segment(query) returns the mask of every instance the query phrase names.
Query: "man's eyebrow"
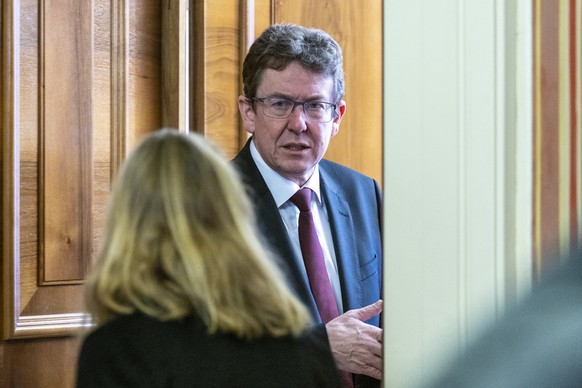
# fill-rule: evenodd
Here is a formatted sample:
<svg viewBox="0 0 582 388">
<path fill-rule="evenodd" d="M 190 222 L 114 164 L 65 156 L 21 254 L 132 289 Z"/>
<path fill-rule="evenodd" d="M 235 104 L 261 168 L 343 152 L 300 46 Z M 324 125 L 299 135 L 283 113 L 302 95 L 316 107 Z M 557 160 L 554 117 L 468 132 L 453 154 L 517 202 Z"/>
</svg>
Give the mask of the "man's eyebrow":
<svg viewBox="0 0 582 388">
<path fill-rule="evenodd" d="M 290 96 L 283 93 L 276 92 L 268 95 L 263 98 L 282 98 L 293 101 L 297 101 L 294 98 Z M 325 101 L 325 98 L 321 95 L 313 95 L 301 101 Z"/>
<path fill-rule="evenodd" d="M 290 96 L 282 93 L 276 92 L 277 93 L 273 93 L 266 96 L 265 98 L 282 98 L 286 99 L 293 100 Z"/>
</svg>

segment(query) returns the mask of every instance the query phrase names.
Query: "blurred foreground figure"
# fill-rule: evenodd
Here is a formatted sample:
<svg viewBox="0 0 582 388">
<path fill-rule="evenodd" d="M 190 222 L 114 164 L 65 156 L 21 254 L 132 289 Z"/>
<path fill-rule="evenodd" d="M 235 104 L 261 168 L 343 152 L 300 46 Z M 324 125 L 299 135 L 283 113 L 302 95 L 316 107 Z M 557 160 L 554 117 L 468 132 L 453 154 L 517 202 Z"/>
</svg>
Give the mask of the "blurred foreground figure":
<svg viewBox="0 0 582 388">
<path fill-rule="evenodd" d="M 509 313 L 464 354 L 434 387 L 465 387 L 478 388 L 482 387 L 509 388 L 561 388 L 582 387 L 582 256 L 580 252 L 559 268 L 536 289 L 525 302 Z"/>
<path fill-rule="evenodd" d="M 309 313 L 286 287 L 272 258 L 268 256 L 257 237 L 251 206 L 233 169 L 223 157 L 198 134 L 181 134 L 174 130 L 162 130 L 148 136 L 128 158 L 115 180 L 109 204 L 104 243 L 97 262 L 86 283 L 86 306 L 97 326 L 84 340 L 78 362 L 78 387 L 335 387 L 340 384 L 324 329 L 310 328 Z"/>
</svg>

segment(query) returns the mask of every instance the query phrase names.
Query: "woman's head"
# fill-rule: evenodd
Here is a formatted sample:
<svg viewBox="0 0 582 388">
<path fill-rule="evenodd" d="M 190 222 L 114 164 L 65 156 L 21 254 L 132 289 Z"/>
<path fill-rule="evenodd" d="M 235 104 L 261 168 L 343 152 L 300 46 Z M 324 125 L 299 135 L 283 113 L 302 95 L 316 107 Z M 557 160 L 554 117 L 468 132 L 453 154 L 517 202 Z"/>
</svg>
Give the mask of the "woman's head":
<svg viewBox="0 0 582 388">
<path fill-rule="evenodd" d="M 251 206 L 234 170 L 220 153 L 202 136 L 166 129 L 150 134 L 131 154 L 116 177 L 110 199 L 104 245 L 96 266 L 88 281 L 88 307 L 98 320 L 105 321 L 117 315 L 139 311 L 163 320 L 181 318 L 195 312 L 214 330 L 230 331 L 241 336 L 254 337 L 266 334 L 282 334 L 297 333 L 306 322 L 305 311 L 283 286 L 279 273 L 268 258 L 256 234 Z M 270 314 L 286 316 L 293 324 L 281 322 L 269 328 Z M 272 296 L 281 305 L 281 312 L 270 300 Z"/>
</svg>

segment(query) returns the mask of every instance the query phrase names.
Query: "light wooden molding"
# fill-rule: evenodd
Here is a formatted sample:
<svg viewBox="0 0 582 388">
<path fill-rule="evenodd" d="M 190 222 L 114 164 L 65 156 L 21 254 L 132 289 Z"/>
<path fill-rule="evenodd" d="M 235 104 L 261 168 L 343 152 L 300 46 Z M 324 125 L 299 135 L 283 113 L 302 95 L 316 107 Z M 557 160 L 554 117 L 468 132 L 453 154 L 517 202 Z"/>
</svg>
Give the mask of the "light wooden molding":
<svg viewBox="0 0 582 388">
<path fill-rule="evenodd" d="M 163 92 L 162 107 L 162 121 L 164 127 L 176 128 L 185 133 L 189 128 L 188 95 L 188 40 L 188 0 L 165 0 L 162 12 L 162 88 Z"/>
<path fill-rule="evenodd" d="M 20 31 L 18 2 L 2 1 L 2 85 L 3 98 L 2 105 L 2 167 L 2 276 L 2 335 L 4 339 L 12 337 L 15 322 L 15 318 L 20 307 L 19 302 L 19 295 L 14 292 L 19 289 L 20 227 L 20 193 L 18 189 L 20 182 L 20 172 L 19 129 L 20 124 L 18 103 L 19 99 L 19 51 Z"/>
<path fill-rule="evenodd" d="M 112 3 L 111 16 L 111 104 L 112 108 L 111 117 L 111 154 L 110 175 L 113 177 L 125 159 L 127 154 L 128 140 L 128 110 L 127 106 L 128 64 L 129 31 L 128 24 L 128 4 L 126 0 L 119 0 Z"/>
</svg>

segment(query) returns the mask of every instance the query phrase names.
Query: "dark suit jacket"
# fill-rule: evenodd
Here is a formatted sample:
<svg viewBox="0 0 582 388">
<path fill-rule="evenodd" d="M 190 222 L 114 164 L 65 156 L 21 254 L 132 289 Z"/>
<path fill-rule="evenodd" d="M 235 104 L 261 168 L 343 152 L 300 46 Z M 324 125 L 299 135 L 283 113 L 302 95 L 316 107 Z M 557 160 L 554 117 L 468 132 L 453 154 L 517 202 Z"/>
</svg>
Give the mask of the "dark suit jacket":
<svg viewBox="0 0 582 388">
<path fill-rule="evenodd" d="M 381 238 L 382 202 L 381 191 L 376 181 L 353 170 L 330 161 L 322 160 L 319 165 L 322 195 L 327 208 L 337 260 L 344 307 L 345 311 L 360 308 L 375 302 L 381 298 L 382 283 L 382 242 Z M 259 227 L 271 248 L 282 260 L 282 270 L 287 276 L 289 285 L 308 307 L 315 320 L 321 321 L 308 284 L 297 265 L 303 259 L 294 257 L 295 253 L 276 204 L 250 153 L 250 139 L 233 161 L 247 187 L 255 208 Z M 379 327 L 380 321 L 379 317 L 374 317 L 367 322 Z"/>
<path fill-rule="evenodd" d="M 105 387 L 109 388 L 188 387 L 298 387 L 339 387 L 339 379 L 329 347 L 325 330 L 316 328 L 300 338 L 269 338 L 248 342 L 225 333 L 207 334 L 206 326 L 195 316 L 182 320 L 161 321 L 138 313 L 117 318 L 93 332 L 84 340 L 78 361 L 77 388 Z"/>
</svg>

